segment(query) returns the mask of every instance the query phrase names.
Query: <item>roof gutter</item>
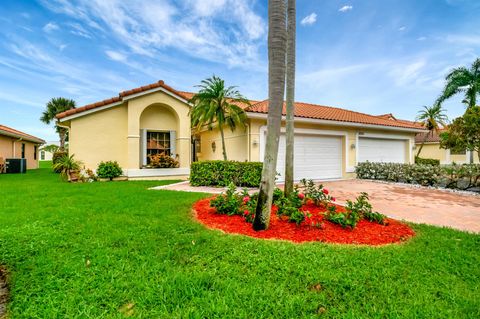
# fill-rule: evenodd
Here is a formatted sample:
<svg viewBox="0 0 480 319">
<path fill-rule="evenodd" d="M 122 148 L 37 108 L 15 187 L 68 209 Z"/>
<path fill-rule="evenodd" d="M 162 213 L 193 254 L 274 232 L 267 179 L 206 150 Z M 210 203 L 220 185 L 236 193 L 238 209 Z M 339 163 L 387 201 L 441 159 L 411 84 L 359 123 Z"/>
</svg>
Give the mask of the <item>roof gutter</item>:
<svg viewBox="0 0 480 319">
<path fill-rule="evenodd" d="M 26 137 L 21 135 L 5 131 L 1 130 L 0 131 L 0 135 L 8 136 L 11 137 L 19 139 L 18 141 L 24 140 L 27 141 L 40 144 L 45 144 L 45 141 L 44 141 L 40 139 Z"/>
<path fill-rule="evenodd" d="M 347 122 L 331 120 L 315 119 L 299 117 L 294 117 L 294 121 L 298 123 L 303 123 L 320 124 L 337 126 L 346 127 L 354 127 L 369 128 L 386 130 L 404 132 L 413 132 L 418 133 L 427 132 L 428 130 L 423 129 L 409 128 L 390 126 L 379 125 L 371 124 L 367 124 L 351 122 Z M 251 112 L 246 112 L 248 117 L 252 119 L 267 119 L 267 114 Z M 286 116 L 282 116 L 282 120 L 286 120 Z"/>
</svg>

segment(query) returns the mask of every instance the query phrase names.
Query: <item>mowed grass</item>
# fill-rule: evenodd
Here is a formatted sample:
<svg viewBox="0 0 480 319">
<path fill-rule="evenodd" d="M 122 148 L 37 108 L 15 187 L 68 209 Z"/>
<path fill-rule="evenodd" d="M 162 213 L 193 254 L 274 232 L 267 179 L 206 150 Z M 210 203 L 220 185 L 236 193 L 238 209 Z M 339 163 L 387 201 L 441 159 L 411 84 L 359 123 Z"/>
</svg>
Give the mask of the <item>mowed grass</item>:
<svg viewBox="0 0 480 319">
<path fill-rule="evenodd" d="M 0 263 L 9 268 L 11 296 L 8 310 L 10 318 L 152 318 L 480 318 L 480 236 L 452 230 L 413 224 L 417 236 L 406 243 L 375 248 L 334 245 L 318 243 L 298 244 L 276 241 L 265 241 L 208 230 L 191 218 L 191 205 L 206 194 L 147 190 L 164 182 L 123 182 L 76 184 L 65 183 L 48 169 L 38 169 L 23 175 L 0 175 Z"/>
</svg>

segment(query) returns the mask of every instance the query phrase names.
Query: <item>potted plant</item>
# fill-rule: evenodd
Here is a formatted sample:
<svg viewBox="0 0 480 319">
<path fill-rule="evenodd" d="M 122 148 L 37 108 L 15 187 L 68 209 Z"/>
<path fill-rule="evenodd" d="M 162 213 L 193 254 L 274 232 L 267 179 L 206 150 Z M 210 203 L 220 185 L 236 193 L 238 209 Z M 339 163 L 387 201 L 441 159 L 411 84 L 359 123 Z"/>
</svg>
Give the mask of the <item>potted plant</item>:
<svg viewBox="0 0 480 319">
<path fill-rule="evenodd" d="M 73 154 L 69 156 L 68 155 L 64 155 L 58 159 L 56 163 L 53 166 L 54 171 L 60 173 L 62 177 L 68 179 L 69 182 L 73 182 L 78 181 L 80 168 L 82 164 L 80 161 L 76 161 Z"/>
</svg>

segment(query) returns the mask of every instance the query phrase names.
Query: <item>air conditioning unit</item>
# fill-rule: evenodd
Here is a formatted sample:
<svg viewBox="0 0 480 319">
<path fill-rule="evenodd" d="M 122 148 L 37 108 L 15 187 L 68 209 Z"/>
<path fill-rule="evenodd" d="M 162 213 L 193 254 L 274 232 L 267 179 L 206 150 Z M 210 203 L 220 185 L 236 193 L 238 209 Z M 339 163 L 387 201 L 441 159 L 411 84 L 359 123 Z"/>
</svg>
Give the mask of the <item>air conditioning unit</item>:
<svg viewBox="0 0 480 319">
<path fill-rule="evenodd" d="M 6 173 L 26 173 L 27 165 L 26 159 L 21 159 L 15 158 L 17 159 L 6 159 Z"/>
</svg>

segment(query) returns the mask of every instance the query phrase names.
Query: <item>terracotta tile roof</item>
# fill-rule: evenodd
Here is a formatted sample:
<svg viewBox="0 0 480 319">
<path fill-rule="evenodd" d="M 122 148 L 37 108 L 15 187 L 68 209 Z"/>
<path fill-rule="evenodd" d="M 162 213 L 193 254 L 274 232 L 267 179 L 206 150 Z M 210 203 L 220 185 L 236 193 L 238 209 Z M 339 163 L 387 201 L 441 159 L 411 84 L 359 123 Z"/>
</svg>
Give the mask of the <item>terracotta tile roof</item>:
<svg viewBox="0 0 480 319">
<path fill-rule="evenodd" d="M 427 143 L 439 143 L 440 141 L 440 134 L 445 131 L 447 130 L 445 129 L 440 129 L 439 131 L 435 132 L 435 131 L 431 133 L 431 132 L 418 133 L 415 137 L 415 143 L 420 144 L 423 142 L 426 135 L 428 135 L 426 140 L 425 141 Z"/>
<path fill-rule="evenodd" d="M 295 116 L 297 117 L 335 121 L 365 124 L 395 127 L 417 129 L 422 129 L 422 126 L 414 122 L 403 120 L 398 120 L 393 117 L 385 118 L 382 116 L 375 116 L 343 109 L 335 107 L 318 105 L 300 102 L 295 102 Z M 268 100 L 264 100 L 251 106 L 245 110 L 249 112 L 260 113 L 268 113 Z M 282 114 L 286 115 L 284 103 Z"/>
<path fill-rule="evenodd" d="M 190 98 L 182 94 L 187 92 L 180 92 L 165 84 L 161 79 L 160 81 L 144 86 L 125 91 L 120 92 L 118 96 L 114 97 L 73 109 L 58 114 L 55 116 L 59 119 L 61 119 L 71 115 L 81 113 L 88 110 L 100 107 L 114 103 L 122 101 L 124 97 L 135 94 L 143 92 L 160 87 L 180 97 L 188 100 Z"/>
<path fill-rule="evenodd" d="M 17 130 L 0 124 L 0 135 L 3 135 L 18 138 L 22 138 L 28 141 L 35 142 L 33 143 L 45 144 L 45 141 L 42 139 L 34 136 Z"/>
<path fill-rule="evenodd" d="M 418 129 L 423 127 L 417 123 L 409 121 L 396 119 L 392 114 L 387 114 L 376 116 L 356 112 L 334 107 L 311 104 L 305 103 L 295 102 L 295 116 L 299 117 L 317 119 L 356 123 Z M 71 115 L 81 113 L 88 110 L 123 101 L 123 97 L 143 92 L 160 87 L 184 99 L 190 100 L 196 93 L 182 91 L 178 91 L 167 85 L 161 80 L 158 82 L 130 90 L 120 92 L 118 96 L 61 113 L 57 114 L 57 118 L 61 119 Z M 250 100 L 251 105 L 237 104 L 248 112 L 257 113 L 268 113 L 268 100 L 260 101 L 254 100 Z"/>
</svg>

